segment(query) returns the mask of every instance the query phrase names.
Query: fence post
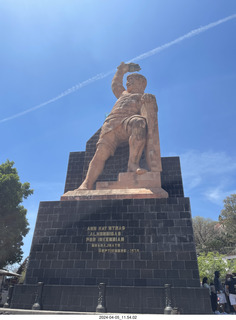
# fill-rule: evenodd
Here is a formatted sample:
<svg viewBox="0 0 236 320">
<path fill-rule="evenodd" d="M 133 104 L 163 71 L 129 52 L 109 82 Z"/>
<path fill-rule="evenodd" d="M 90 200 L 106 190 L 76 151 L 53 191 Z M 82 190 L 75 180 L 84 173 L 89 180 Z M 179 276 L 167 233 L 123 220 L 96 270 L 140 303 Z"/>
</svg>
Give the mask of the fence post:
<svg viewBox="0 0 236 320">
<path fill-rule="evenodd" d="M 164 286 L 165 290 L 165 294 L 166 306 L 164 310 L 164 314 L 172 314 L 173 308 L 172 310 L 171 303 L 171 284 L 165 284 Z"/>
<path fill-rule="evenodd" d="M 106 303 L 106 284 L 104 283 L 100 283 L 98 287 L 99 291 L 98 298 L 98 304 L 96 308 L 96 312 L 105 313 L 107 312 Z"/>
<path fill-rule="evenodd" d="M 32 310 L 42 310 L 42 294 L 44 283 L 42 282 L 38 282 L 37 290 L 36 292 L 35 301 L 32 307 Z"/>
<path fill-rule="evenodd" d="M 6 308 L 10 308 L 10 306 L 12 298 L 14 287 L 15 286 L 11 285 L 10 286 L 8 290 L 8 293 L 7 300 L 3 307 Z"/>
</svg>

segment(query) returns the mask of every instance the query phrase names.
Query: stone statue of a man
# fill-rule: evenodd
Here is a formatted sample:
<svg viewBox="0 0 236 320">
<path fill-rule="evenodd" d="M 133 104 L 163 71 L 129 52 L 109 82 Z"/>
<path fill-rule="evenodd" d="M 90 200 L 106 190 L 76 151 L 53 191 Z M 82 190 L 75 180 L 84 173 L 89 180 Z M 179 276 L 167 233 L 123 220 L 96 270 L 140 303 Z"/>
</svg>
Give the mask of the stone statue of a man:
<svg viewBox="0 0 236 320">
<path fill-rule="evenodd" d="M 86 177 L 84 181 L 78 189 L 92 189 L 94 184 L 98 177 L 102 173 L 106 160 L 111 156 L 113 156 L 116 149 L 120 144 L 127 141 L 129 144 L 129 149 L 128 172 L 133 172 L 139 175 L 146 173 L 148 171 L 139 167 L 139 162 L 144 149 L 145 151 L 146 161 L 150 171 L 155 172 L 161 172 L 161 166 L 160 149 L 158 128 L 157 115 L 157 103 L 154 95 L 150 94 L 144 93 L 147 83 L 146 78 L 138 73 L 134 73 L 127 76 L 126 90 L 123 86 L 123 77 L 125 73 L 142 70 L 138 64 L 131 63 L 125 64 L 123 61 L 118 67 L 115 75 L 112 81 L 112 90 L 114 94 L 118 99 L 109 115 L 106 119 L 102 127 L 95 154 L 90 163 Z"/>
</svg>

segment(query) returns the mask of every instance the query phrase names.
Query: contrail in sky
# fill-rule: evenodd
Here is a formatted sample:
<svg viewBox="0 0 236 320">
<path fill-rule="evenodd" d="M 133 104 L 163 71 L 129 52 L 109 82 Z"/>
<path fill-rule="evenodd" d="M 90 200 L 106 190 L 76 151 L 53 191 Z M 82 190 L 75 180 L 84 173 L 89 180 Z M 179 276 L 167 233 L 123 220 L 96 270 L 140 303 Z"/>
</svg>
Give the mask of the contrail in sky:
<svg viewBox="0 0 236 320">
<path fill-rule="evenodd" d="M 145 59 L 162 51 L 168 48 L 189 38 L 191 38 L 199 34 L 217 26 L 232 19 L 236 18 L 236 13 L 225 18 L 221 19 L 217 21 L 193 30 L 178 38 L 165 44 L 153 49 L 134 58 L 133 58 L 125 63 L 136 62 Z M 101 73 L 68 89 L 57 96 L 47 101 L 16 114 L 1 120 L 0 119 L 0 123 L 8 121 L 19 117 L 36 110 L 56 101 L 82 88 L 83 87 L 88 85 L 98 80 L 100 80 L 114 73 L 116 70 L 116 68 L 105 73 Z"/>
</svg>

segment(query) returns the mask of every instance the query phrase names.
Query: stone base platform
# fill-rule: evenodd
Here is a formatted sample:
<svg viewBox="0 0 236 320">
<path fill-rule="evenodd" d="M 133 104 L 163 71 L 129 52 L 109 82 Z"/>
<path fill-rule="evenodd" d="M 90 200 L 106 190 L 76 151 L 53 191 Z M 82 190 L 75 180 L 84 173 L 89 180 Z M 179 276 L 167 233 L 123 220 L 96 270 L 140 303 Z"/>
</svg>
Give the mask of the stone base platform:
<svg viewBox="0 0 236 320">
<path fill-rule="evenodd" d="M 61 201 L 41 202 L 39 209 L 33 241 L 24 285 L 16 285 L 13 294 L 11 308 L 31 309 L 34 302 L 38 282 L 44 282 L 42 302 L 44 310 L 95 312 L 98 301 L 98 283 L 107 283 L 106 299 L 108 312 L 129 313 L 141 313 L 162 314 L 165 306 L 164 284 L 172 284 L 173 305 L 180 308 L 182 314 L 200 314 L 208 313 L 210 309 L 210 299 L 209 292 L 200 287 L 198 268 L 194 243 L 189 198 L 169 198 L 163 199 L 124 199 L 88 201 Z"/>
<path fill-rule="evenodd" d="M 96 200 L 119 199 L 133 199 L 156 198 L 168 198 L 168 193 L 161 188 L 161 181 L 160 172 L 147 172 L 141 175 L 135 174 L 137 173 L 127 172 L 125 173 L 119 173 L 118 177 L 118 181 L 105 181 L 96 183 L 96 190 L 81 190 L 77 189 L 75 190 L 66 192 L 61 198 L 62 201 L 71 200 Z"/>
<path fill-rule="evenodd" d="M 65 194 L 61 196 L 61 201 L 82 200 L 96 200 L 123 199 L 137 199 L 160 198 L 168 198 L 168 193 L 161 188 L 153 188 L 149 189 L 145 188 L 138 188 L 134 189 L 112 189 L 90 190 L 79 190 L 69 191 L 65 193 Z"/>
</svg>

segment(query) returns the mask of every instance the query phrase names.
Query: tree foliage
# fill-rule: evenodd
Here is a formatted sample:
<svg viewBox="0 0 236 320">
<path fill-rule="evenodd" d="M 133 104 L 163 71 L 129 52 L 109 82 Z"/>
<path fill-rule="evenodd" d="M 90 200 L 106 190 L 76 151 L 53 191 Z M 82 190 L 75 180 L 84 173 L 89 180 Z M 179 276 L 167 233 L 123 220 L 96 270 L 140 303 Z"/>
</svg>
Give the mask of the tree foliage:
<svg viewBox="0 0 236 320">
<path fill-rule="evenodd" d="M 27 211 L 21 204 L 23 200 L 33 193 L 28 182 L 24 183 L 21 183 L 16 168 L 13 168 L 14 162 L 7 161 L 0 165 L 0 238 L 0 268 L 2 268 L 9 264 L 19 263 L 21 261 L 23 253 L 21 247 L 23 244 L 23 238 L 29 231 L 26 215 Z"/>
<path fill-rule="evenodd" d="M 224 259 L 224 255 L 214 252 L 208 252 L 207 254 L 203 253 L 201 253 L 198 257 L 198 263 L 200 279 L 201 279 L 202 281 L 203 277 L 207 277 L 209 281 L 209 282 L 213 282 L 214 278 L 214 272 L 216 271 L 220 271 L 221 276 L 222 280 L 224 280 L 228 272 L 236 272 L 236 261 L 234 260 L 228 260 Z"/>
<path fill-rule="evenodd" d="M 210 282 L 213 282 L 215 270 L 220 271 L 222 281 L 224 282 L 226 274 L 230 272 L 236 272 L 236 259 L 226 260 L 225 256 L 229 254 L 236 254 L 236 194 L 233 194 L 224 200 L 224 207 L 219 217 L 219 221 L 215 221 L 198 216 L 193 219 L 193 228 L 198 258 L 198 263 L 200 278 L 207 277 Z"/>
<path fill-rule="evenodd" d="M 236 194 L 233 194 L 229 196 L 224 200 L 224 207 L 219 217 L 219 221 L 220 223 L 224 228 L 227 238 L 227 240 L 232 251 L 236 252 L 236 202 Z"/>
<path fill-rule="evenodd" d="M 226 238 L 224 233 L 221 229 L 219 223 L 210 219 L 206 219 L 202 217 L 198 216 L 193 218 L 193 226 L 196 248 L 197 254 L 202 253 L 215 252 L 226 253 L 225 249 L 224 249 L 227 244 Z"/>
</svg>

